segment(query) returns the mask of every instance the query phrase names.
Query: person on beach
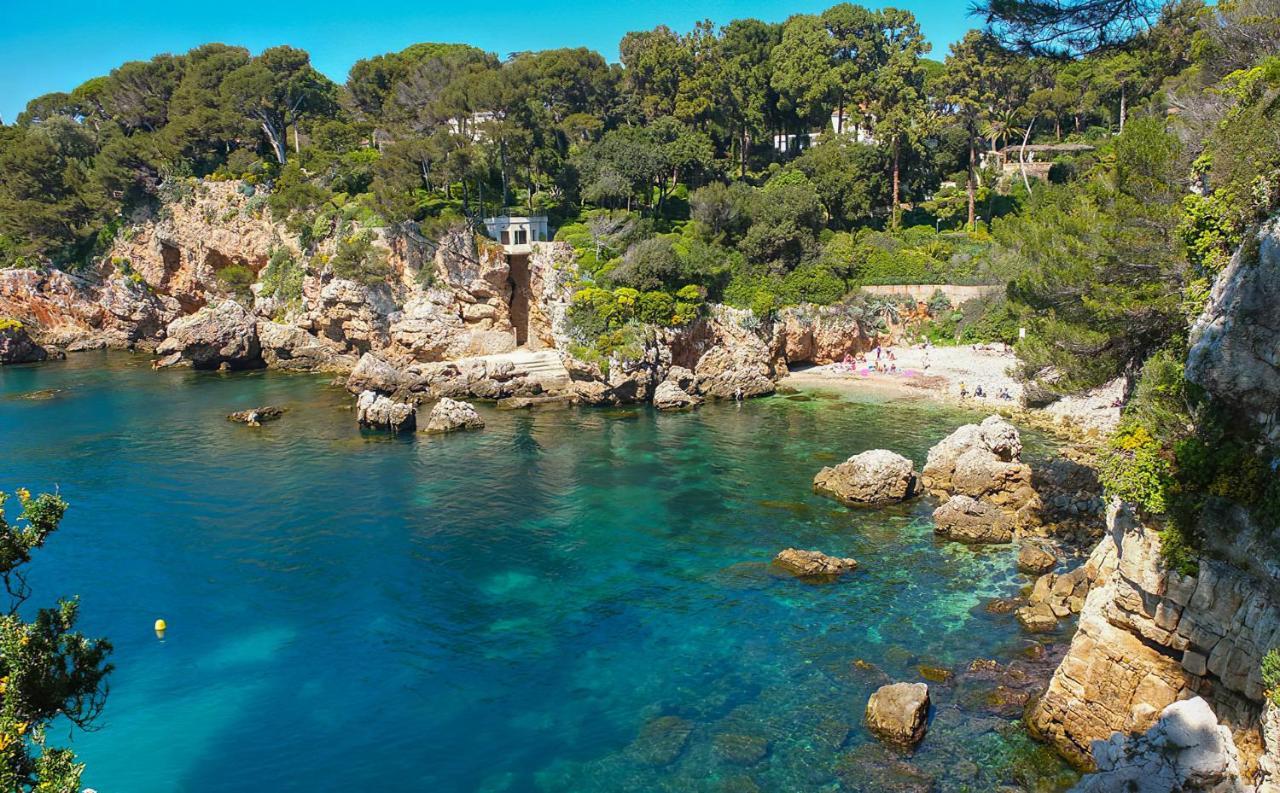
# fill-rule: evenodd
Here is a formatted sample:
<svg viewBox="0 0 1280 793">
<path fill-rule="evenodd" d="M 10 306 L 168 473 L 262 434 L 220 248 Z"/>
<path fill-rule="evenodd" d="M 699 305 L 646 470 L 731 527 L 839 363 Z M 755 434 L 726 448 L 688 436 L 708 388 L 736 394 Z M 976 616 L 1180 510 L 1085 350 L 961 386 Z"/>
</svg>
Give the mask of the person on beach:
<svg viewBox="0 0 1280 793">
<path fill-rule="evenodd" d="M 968 397 L 967 387 L 963 381 L 959 383 L 959 395 L 962 400 Z"/>
<path fill-rule="evenodd" d="M 985 398 L 986 394 L 981 384 L 975 387 L 974 394 L 975 398 Z"/>
</svg>

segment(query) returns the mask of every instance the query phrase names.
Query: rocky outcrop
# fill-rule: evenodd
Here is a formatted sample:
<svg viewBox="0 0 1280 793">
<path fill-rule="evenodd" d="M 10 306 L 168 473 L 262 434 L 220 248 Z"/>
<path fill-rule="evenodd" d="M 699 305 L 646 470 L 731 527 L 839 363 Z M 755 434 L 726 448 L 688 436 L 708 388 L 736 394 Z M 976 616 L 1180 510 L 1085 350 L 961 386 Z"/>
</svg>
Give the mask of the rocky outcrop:
<svg viewBox="0 0 1280 793">
<path fill-rule="evenodd" d="M 230 413 L 226 418 L 230 421 L 256 427 L 266 422 L 277 420 L 283 416 L 285 409 L 277 406 L 266 406 Z"/>
<path fill-rule="evenodd" d="M 881 505 L 902 501 L 915 494 L 916 480 L 913 463 L 909 459 L 887 450 L 872 450 L 853 456 L 837 466 L 823 468 L 814 478 L 813 486 L 816 493 L 833 498 L 847 505 Z"/>
<path fill-rule="evenodd" d="M 762 342 L 733 348 L 726 346 L 715 346 L 699 360 L 695 369 L 696 386 L 699 393 L 713 399 L 743 399 L 761 396 L 773 393 L 775 386 L 767 348 Z"/>
<path fill-rule="evenodd" d="M 690 394 L 681 389 L 678 384 L 670 380 L 665 380 L 656 387 L 652 401 L 655 408 L 661 411 L 673 411 L 690 409 L 702 403 L 702 398 Z"/>
<path fill-rule="evenodd" d="M 935 533 L 948 539 L 970 544 L 1000 544 L 1012 541 L 1014 534 L 1014 526 L 1008 514 L 992 504 L 963 495 L 955 495 L 934 511 Z"/>
<path fill-rule="evenodd" d="M 887 742 L 907 747 L 913 747 L 921 741 L 925 734 L 930 701 L 927 684 L 899 682 L 883 686 L 873 693 L 868 702 L 865 715 L 866 724 L 870 731 L 879 738 Z"/>
<path fill-rule="evenodd" d="M 1019 548 L 1017 563 L 1018 571 L 1029 574 L 1042 575 L 1054 569 L 1058 563 L 1058 558 L 1048 547 L 1032 542 L 1023 542 Z"/>
<path fill-rule="evenodd" d="M 1097 742 L 1093 748 L 1093 756 L 1098 772 L 1086 777 L 1072 789 L 1072 793 L 1112 793 L 1117 790 L 1139 793 L 1245 793 L 1254 789 L 1241 781 L 1239 758 L 1230 728 L 1221 725 L 1207 702 L 1199 697 L 1170 704 L 1163 709 L 1154 725 L 1145 734 L 1133 736 L 1117 733 L 1108 740 Z"/>
<path fill-rule="evenodd" d="M 425 431 L 431 433 L 444 433 L 462 430 L 477 429 L 483 428 L 485 424 L 471 403 L 454 400 L 444 396 L 432 408 Z"/>
<path fill-rule="evenodd" d="M 773 561 L 774 565 L 798 577 L 807 578 L 832 578 L 857 569 L 858 563 L 855 559 L 832 557 L 817 551 L 788 548 L 777 554 Z"/>
<path fill-rule="evenodd" d="M 416 408 L 413 404 L 396 401 L 372 391 L 366 391 L 360 394 L 357 403 L 357 421 L 363 427 L 389 430 L 395 432 L 413 431 L 416 426 Z"/>
<path fill-rule="evenodd" d="M 285 370 L 343 373 L 352 371 L 357 361 L 353 355 L 343 353 L 334 346 L 295 326 L 262 319 L 256 324 L 263 362 L 269 367 Z"/>
<path fill-rule="evenodd" d="M 876 338 L 868 335 L 859 319 L 849 313 L 841 306 L 802 306 L 782 309 L 775 323 L 774 331 L 780 338 L 778 342 L 788 364 L 806 363 L 825 364 L 841 361 L 846 357 L 871 350 L 876 346 Z"/>
<path fill-rule="evenodd" d="M 963 426 L 931 449 L 921 475 L 923 488 L 941 498 L 962 495 L 994 505 L 1011 514 L 1015 524 L 1020 527 L 1034 525 L 1039 522 L 1040 499 L 1032 485 L 1031 466 L 1021 462 L 1022 445 L 1017 429 L 998 416 L 990 416 L 980 424 Z"/>
<path fill-rule="evenodd" d="M 1201 559 L 1194 576 L 1168 569 L 1161 558 L 1159 533 L 1143 525 L 1130 506 L 1117 502 L 1108 509 L 1108 533 L 1085 565 L 1084 577 L 1095 581 L 1082 607 L 1077 633 L 1046 691 L 1029 715 L 1030 726 L 1066 754 L 1087 766 L 1092 742 L 1109 739 L 1113 732 L 1137 733 L 1150 729 L 1168 704 L 1198 694 L 1208 700 L 1220 718 L 1235 730 L 1255 729 L 1264 698 L 1260 664 L 1267 650 L 1280 644 L 1280 600 L 1274 594 L 1275 581 L 1261 580 L 1216 559 Z"/>
<path fill-rule="evenodd" d="M 1203 387 L 1214 397 L 1254 424 L 1274 442 L 1280 442 L 1280 331 L 1280 314 L 1275 309 L 1280 303 L 1280 220 L 1273 220 L 1259 235 L 1256 244 L 1244 244 L 1216 281 L 1206 308 L 1193 327 L 1186 369 L 1187 378 Z"/>
<path fill-rule="evenodd" d="M 234 300 L 226 300 L 216 305 L 203 308 L 191 315 L 174 320 L 166 330 L 166 339 L 155 350 L 161 357 L 156 366 L 189 365 L 197 369 L 244 369 L 261 367 L 263 362 L 256 320 L 246 309 Z"/>
<path fill-rule="evenodd" d="M 50 352 L 32 340 L 26 329 L 21 323 L 11 320 L 0 318 L 0 365 L 9 364 L 31 363 L 47 360 Z"/>
</svg>

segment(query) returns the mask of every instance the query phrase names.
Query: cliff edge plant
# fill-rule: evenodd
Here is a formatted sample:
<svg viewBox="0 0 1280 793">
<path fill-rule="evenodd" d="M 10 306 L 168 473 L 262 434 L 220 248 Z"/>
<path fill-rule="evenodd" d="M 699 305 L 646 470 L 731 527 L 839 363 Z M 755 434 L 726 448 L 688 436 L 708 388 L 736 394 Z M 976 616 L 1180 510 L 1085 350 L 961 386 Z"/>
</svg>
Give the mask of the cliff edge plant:
<svg viewBox="0 0 1280 793">
<path fill-rule="evenodd" d="M 33 551 L 40 548 L 58 527 L 68 505 L 57 495 L 45 494 L 35 497 L 21 488 L 15 493 L 23 511 L 12 525 L 5 520 L 3 508 L 7 495 L 0 492 L 0 578 L 9 597 L 8 611 L 0 619 L 0 789 L 7 791 L 35 791 L 53 793 L 74 793 L 80 789 L 80 778 L 84 769 L 70 749 L 47 746 L 46 728 L 61 716 L 84 730 L 101 713 L 107 691 L 105 678 L 113 670 L 107 659 L 113 648 L 106 639 L 90 639 L 74 630 L 78 614 L 77 599 L 61 599 L 56 607 L 27 611 L 23 607 L 30 594 L 24 571 Z"/>
</svg>

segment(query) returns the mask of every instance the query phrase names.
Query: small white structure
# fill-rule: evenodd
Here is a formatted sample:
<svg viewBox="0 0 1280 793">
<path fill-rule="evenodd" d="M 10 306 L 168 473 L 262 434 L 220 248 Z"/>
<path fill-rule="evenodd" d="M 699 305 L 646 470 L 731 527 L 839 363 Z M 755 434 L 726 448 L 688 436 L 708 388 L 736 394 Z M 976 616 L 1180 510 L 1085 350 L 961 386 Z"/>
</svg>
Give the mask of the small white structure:
<svg viewBox="0 0 1280 793">
<path fill-rule="evenodd" d="M 484 223 L 489 236 L 502 244 L 507 254 L 521 254 L 530 252 L 532 243 L 549 240 L 547 216 L 537 215 L 524 216 L 502 215 L 485 219 Z"/>
</svg>

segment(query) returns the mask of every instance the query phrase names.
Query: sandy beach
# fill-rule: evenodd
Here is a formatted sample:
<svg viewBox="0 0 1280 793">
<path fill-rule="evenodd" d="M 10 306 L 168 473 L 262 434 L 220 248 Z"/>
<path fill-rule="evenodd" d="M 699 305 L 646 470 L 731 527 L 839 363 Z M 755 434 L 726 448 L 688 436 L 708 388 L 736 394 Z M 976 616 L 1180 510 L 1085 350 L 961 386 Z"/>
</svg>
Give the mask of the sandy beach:
<svg viewBox="0 0 1280 793">
<path fill-rule="evenodd" d="M 906 393 L 932 392 L 935 397 L 960 399 L 963 386 L 966 399 L 989 402 L 993 404 L 1016 405 L 1021 397 L 1022 387 L 1007 371 L 1017 362 L 1013 353 L 995 349 L 978 349 L 968 346 L 951 347 L 890 347 L 895 360 L 889 361 L 887 349 L 880 359 L 882 368 L 894 371 L 875 371 L 875 354 L 868 354 L 868 362 L 855 364 L 853 369 L 839 363 L 801 369 L 791 373 L 781 384 L 795 387 L 826 386 L 871 391 L 900 390 Z M 1000 399 L 1001 390 L 1007 391 L 1009 399 Z M 978 398 L 974 392 L 980 387 L 984 395 Z"/>
</svg>

